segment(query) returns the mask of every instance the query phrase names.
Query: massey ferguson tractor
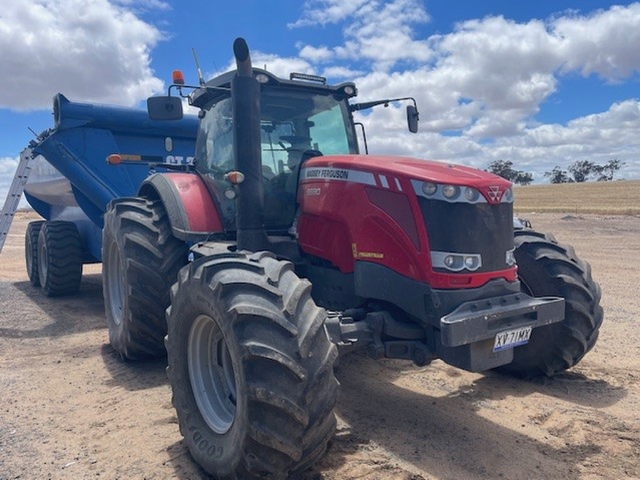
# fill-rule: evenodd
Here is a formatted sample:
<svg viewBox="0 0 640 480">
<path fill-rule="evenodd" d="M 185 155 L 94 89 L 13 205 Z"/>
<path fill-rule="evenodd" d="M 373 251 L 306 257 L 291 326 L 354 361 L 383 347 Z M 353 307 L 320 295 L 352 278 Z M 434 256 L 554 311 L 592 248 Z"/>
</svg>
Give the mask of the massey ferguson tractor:
<svg viewBox="0 0 640 480">
<path fill-rule="evenodd" d="M 104 217 L 102 250 L 105 300 L 111 345 L 125 358 L 136 359 L 167 353 L 169 376 L 180 429 L 195 461 L 217 478 L 285 478 L 305 470 L 323 455 L 336 427 L 334 412 L 339 390 L 333 367 L 339 352 L 363 347 L 375 358 L 407 359 L 422 367 L 437 359 L 470 372 L 498 370 L 521 376 L 552 375 L 574 366 L 595 344 L 603 317 L 599 287 L 592 279 L 589 265 L 575 256 L 574 250 L 514 219 L 511 184 L 498 176 L 466 167 L 420 159 L 360 154 L 353 112 L 394 101 L 351 103 L 357 92 L 353 82 L 330 86 L 323 78 L 295 73 L 287 80 L 252 66 L 246 41 L 238 38 L 233 46 L 238 69 L 191 87 L 175 77 L 168 96 L 149 98 L 148 109 L 152 120 L 176 120 L 182 117 L 182 96 L 200 112 L 194 163 L 149 176 L 141 185 L 138 196 L 112 200 Z M 417 131 L 418 113 L 414 101 L 407 108 L 409 131 Z"/>
</svg>

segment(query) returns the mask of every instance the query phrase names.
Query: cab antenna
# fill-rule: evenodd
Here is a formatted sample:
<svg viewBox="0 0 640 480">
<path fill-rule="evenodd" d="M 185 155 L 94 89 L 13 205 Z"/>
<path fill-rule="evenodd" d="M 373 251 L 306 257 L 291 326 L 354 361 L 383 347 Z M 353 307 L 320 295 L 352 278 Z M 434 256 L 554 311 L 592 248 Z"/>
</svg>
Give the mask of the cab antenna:
<svg viewBox="0 0 640 480">
<path fill-rule="evenodd" d="M 205 84 L 205 80 L 202 73 L 199 63 L 197 55 L 195 48 L 192 48 L 192 50 L 195 62 L 199 80 L 199 85 L 204 86 Z"/>
</svg>

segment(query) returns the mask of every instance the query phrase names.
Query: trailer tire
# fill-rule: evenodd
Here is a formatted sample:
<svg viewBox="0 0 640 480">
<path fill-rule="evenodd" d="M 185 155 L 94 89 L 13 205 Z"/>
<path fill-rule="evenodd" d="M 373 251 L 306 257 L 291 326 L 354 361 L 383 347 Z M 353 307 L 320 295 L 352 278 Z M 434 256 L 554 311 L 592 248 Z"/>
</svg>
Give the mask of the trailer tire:
<svg viewBox="0 0 640 480">
<path fill-rule="evenodd" d="M 172 401 L 177 413 L 180 430 L 193 457 L 206 471 L 218 478 L 285 478 L 305 470 L 324 454 L 336 426 L 334 411 L 339 388 L 332 369 L 338 352 L 324 329 L 325 311 L 316 306 L 310 295 L 311 284 L 295 275 L 292 263 L 276 260 L 270 252 L 251 254 L 240 252 L 201 258 L 180 270 L 178 283 L 171 288 L 172 302 L 167 312 L 168 334 L 166 340 L 168 359 L 168 374 L 173 392 Z"/>
<path fill-rule="evenodd" d="M 524 292 L 535 297 L 550 296 L 563 297 L 565 301 L 565 317 L 563 321 L 533 330 L 529 343 L 514 349 L 514 361 L 498 369 L 501 371 L 526 377 L 546 375 L 551 376 L 574 366 L 592 349 L 596 342 L 603 319 L 603 310 L 600 304 L 601 292 L 600 287 L 592 278 L 590 265 L 576 256 L 573 246 L 559 244 L 553 236 L 527 229 L 515 231 L 515 255 L 518 266 L 518 274 Z"/>
<path fill-rule="evenodd" d="M 38 239 L 39 233 L 44 221 L 35 221 L 28 224 L 25 235 L 25 262 L 29 280 L 32 286 L 37 287 L 41 286 L 38 272 Z"/>
<path fill-rule="evenodd" d="M 173 236 L 169 219 L 161 201 L 141 198 L 118 198 L 110 203 L 104 218 L 103 241 L 103 293 L 110 344 L 124 359 L 136 360 L 163 356 L 165 352 L 163 341 L 166 331 L 165 311 L 169 304 L 171 285 L 175 282 L 179 269 L 187 263 L 188 245 Z"/>
<path fill-rule="evenodd" d="M 81 240 L 76 226 L 73 222 L 61 221 L 47 221 L 40 226 L 37 245 L 37 264 L 38 280 L 46 296 L 52 297 L 72 294 L 77 292 L 81 282 L 83 262 Z"/>
</svg>

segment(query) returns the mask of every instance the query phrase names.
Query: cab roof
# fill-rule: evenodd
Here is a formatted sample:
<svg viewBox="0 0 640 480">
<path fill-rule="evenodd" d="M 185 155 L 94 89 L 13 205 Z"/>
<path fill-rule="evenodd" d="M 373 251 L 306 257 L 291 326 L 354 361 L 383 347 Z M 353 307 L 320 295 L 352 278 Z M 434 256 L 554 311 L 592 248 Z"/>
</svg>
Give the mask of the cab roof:
<svg viewBox="0 0 640 480">
<path fill-rule="evenodd" d="M 272 87 L 293 90 L 306 91 L 322 95 L 332 95 L 347 99 L 357 95 L 357 90 L 353 82 L 346 82 L 335 85 L 330 85 L 316 81 L 311 81 L 298 78 L 294 78 L 287 80 L 276 76 L 272 73 L 262 69 L 253 68 L 253 76 L 261 79 L 260 83 L 262 87 Z M 189 103 L 194 106 L 201 108 L 212 102 L 216 102 L 223 98 L 228 97 L 231 86 L 231 82 L 236 74 L 236 69 L 222 74 L 208 81 L 205 85 L 194 90 L 189 96 Z"/>
</svg>

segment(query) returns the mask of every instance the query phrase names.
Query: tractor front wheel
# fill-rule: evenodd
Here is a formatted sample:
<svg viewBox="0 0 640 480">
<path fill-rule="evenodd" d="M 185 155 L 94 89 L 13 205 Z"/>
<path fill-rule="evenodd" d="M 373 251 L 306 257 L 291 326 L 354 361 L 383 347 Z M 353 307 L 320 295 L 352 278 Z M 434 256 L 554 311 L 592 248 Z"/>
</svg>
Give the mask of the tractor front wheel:
<svg viewBox="0 0 640 480">
<path fill-rule="evenodd" d="M 111 202 L 105 215 L 103 234 L 103 291 L 110 344 L 123 358 L 135 360 L 162 356 L 165 352 L 163 342 L 166 331 L 165 311 L 169 304 L 169 288 L 176 280 L 179 269 L 187 263 L 187 245 L 173 236 L 170 223 L 162 203 L 144 198 L 121 198 Z"/>
<path fill-rule="evenodd" d="M 540 233 L 527 229 L 515 231 L 515 255 L 518 266 L 518 273 L 523 292 L 535 297 L 552 296 L 565 298 L 565 317 L 563 321 L 533 330 L 529 344 L 515 348 L 513 362 L 498 369 L 502 371 L 528 377 L 543 375 L 551 376 L 570 368 L 577 364 L 596 343 L 603 318 L 603 310 L 600 305 L 601 291 L 599 285 L 592 279 L 590 265 L 577 257 L 574 250 L 571 246 L 559 244 L 553 236 Z"/>
<path fill-rule="evenodd" d="M 233 253 L 202 258 L 180 270 L 178 283 L 172 288 L 172 302 L 167 312 L 168 334 L 166 340 L 169 377 L 181 432 L 194 459 L 208 472 L 218 478 L 284 478 L 307 468 L 324 454 L 336 424 L 334 411 L 339 385 L 332 372 L 337 351 L 324 330 L 325 311 L 317 307 L 310 296 L 311 283 L 296 276 L 291 263 L 276 260 L 269 252 L 255 254 Z"/>
</svg>

